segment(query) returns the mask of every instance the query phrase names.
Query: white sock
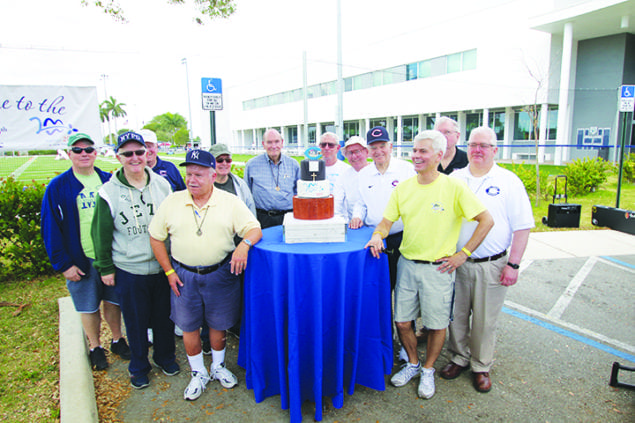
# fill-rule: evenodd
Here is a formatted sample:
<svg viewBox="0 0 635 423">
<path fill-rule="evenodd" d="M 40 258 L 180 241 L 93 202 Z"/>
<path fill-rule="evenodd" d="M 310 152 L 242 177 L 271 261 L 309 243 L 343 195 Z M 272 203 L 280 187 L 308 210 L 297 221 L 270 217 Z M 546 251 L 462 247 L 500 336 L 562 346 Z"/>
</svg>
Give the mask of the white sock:
<svg viewBox="0 0 635 423">
<path fill-rule="evenodd" d="M 199 372 L 199 373 L 208 374 L 207 370 L 205 367 L 204 360 L 202 352 L 198 354 L 193 356 L 188 355 L 187 357 L 192 371 Z"/>
<path fill-rule="evenodd" d="M 225 348 L 221 349 L 223 350 L 217 351 L 213 349 L 212 350 L 212 369 L 214 369 L 218 367 L 224 362 L 225 354 Z"/>
</svg>

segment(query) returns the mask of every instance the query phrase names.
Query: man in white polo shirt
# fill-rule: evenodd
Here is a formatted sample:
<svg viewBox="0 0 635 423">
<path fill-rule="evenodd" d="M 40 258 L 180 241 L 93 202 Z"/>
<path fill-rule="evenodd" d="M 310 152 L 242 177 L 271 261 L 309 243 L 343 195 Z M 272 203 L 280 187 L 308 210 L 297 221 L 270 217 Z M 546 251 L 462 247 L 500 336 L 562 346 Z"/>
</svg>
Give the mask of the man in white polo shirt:
<svg viewBox="0 0 635 423">
<path fill-rule="evenodd" d="M 369 165 L 368 160 L 368 151 L 366 142 L 362 137 L 354 136 L 347 140 L 343 149 L 345 155 L 351 166 L 348 168 L 337 178 L 333 192 L 335 204 L 335 214 L 344 217 L 348 223 L 351 219 L 356 201 L 359 197 L 358 182 L 358 174 L 361 170 Z"/>
<path fill-rule="evenodd" d="M 334 189 L 336 182 L 340 175 L 350 168 L 350 166 L 337 158 L 338 151 L 340 150 L 340 146 L 338 137 L 335 133 L 327 132 L 321 135 L 319 145 L 325 165 L 326 178 L 330 184 L 330 190 L 331 194 L 334 194 Z"/>
<path fill-rule="evenodd" d="M 514 285 L 518 280 L 519 264 L 523 255 L 534 220 L 529 199 L 523 184 L 515 174 L 496 165 L 494 161 L 497 152 L 496 135 L 491 128 L 481 127 L 472 130 L 468 144 L 469 166 L 453 172 L 451 176 L 464 180 L 493 216 L 495 224 L 485 239 L 461 267 L 457 269 L 455 285 L 455 302 L 454 319 L 449 328 L 449 342 L 448 349 L 451 355 L 450 363 L 441 370 L 441 378 L 454 379 L 471 365 L 474 388 L 480 392 L 488 392 L 492 386 L 489 372 L 493 363 L 496 322 L 502 308 L 508 286 Z M 475 229 L 475 222 L 463 222 L 457 248 L 457 252 L 463 247 Z M 509 256 L 506 250 L 511 246 Z"/>
</svg>

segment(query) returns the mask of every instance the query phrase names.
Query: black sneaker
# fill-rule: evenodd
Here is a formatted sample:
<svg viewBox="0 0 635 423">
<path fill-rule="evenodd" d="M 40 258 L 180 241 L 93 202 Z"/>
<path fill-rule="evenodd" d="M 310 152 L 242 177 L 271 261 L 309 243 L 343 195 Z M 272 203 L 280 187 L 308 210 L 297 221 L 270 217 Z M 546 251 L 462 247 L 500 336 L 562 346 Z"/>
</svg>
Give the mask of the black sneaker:
<svg viewBox="0 0 635 423">
<path fill-rule="evenodd" d="M 140 375 L 138 376 L 131 376 L 130 380 L 131 382 L 132 387 L 136 389 L 141 389 L 145 388 L 149 386 L 149 380 L 147 375 Z"/>
<path fill-rule="evenodd" d="M 210 341 L 208 340 L 203 340 L 202 345 L 202 351 L 204 355 L 211 355 L 212 350 Z"/>
<path fill-rule="evenodd" d="M 131 352 L 126 340 L 122 337 L 116 342 L 111 342 L 110 351 L 115 354 L 119 355 L 123 360 L 131 360 Z"/>
<path fill-rule="evenodd" d="M 103 370 L 107 369 L 109 365 L 106 357 L 104 349 L 100 346 L 99 346 L 89 352 L 90 362 L 91 360 L 91 366 L 96 370 Z"/>
</svg>

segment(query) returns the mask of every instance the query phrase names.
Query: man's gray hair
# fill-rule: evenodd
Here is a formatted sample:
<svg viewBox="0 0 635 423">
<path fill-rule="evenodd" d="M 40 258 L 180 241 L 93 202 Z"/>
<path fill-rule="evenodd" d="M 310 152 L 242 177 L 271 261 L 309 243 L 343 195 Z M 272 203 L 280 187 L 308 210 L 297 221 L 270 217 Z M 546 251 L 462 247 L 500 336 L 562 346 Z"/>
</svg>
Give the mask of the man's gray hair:
<svg viewBox="0 0 635 423">
<path fill-rule="evenodd" d="M 497 138 L 496 134 L 493 129 L 485 126 L 481 126 L 471 130 L 468 142 L 472 140 L 474 136 L 480 135 L 484 135 L 490 143 L 495 146 L 497 145 Z"/>
<path fill-rule="evenodd" d="M 338 135 L 332 132 L 324 132 L 320 137 L 320 142 L 324 142 L 325 140 L 330 139 L 334 142 L 339 145 L 339 139 Z"/>
<path fill-rule="evenodd" d="M 436 153 L 440 151 L 445 154 L 447 147 L 447 141 L 444 135 L 440 132 L 436 130 L 426 130 L 419 133 L 414 139 L 413 144 L 418 141 L 427 140 L 432 140 L 432 145 L 433 151 Z"/>
<path fill-rule="evenodd" d="M 435 129 L 436 130 L 444 123 L 450 123 L 455 131 L 459 132 L 459 126 L 458 122 L 451 118 L 446 116 L 442 116 L 435 120 L 434 130 Z"/>
</svg>

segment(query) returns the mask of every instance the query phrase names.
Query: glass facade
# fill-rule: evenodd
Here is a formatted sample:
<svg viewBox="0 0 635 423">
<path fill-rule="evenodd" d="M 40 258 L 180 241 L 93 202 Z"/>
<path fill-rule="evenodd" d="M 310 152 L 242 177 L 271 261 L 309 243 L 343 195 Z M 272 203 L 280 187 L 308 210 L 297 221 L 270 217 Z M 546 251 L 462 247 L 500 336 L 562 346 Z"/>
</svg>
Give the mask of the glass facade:
<svg viewBox="0 0 635 423">
<path fill-rule="evenodd" d="M 469 139 L 470 134 L 472 130 L 478 127 L 483 125 L 483 117 L 482 113 L 467 113 L 466 116 L 466 121 L 465 140 Z"/>
<path fill-rule="evenodd" d="M 356 135 L 360 135 L 359 132 L 359 122 L 357 121 L 346 121 L 348 122 L 344 122 L 344 139 L 345 141 L 349 139 L 351 137 Z"/>
<path fill-rule="evenodd" d="M 419 131 L 419 117 L 410 116 L 408 117 L 402 117 L 402 140 L 405 142 L 412 142 L 414 138 Z"/>
<path fill-rule="evenodd" d="M 496 134 L 498 141 L 504 140 L 505 130 L 505 111 L 500 111 L 498 112 L 490 112 L 489 117 L 489 127 L 493 129 Z"/>
</svg>

